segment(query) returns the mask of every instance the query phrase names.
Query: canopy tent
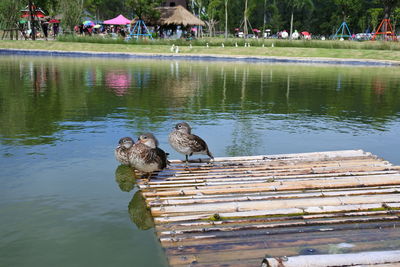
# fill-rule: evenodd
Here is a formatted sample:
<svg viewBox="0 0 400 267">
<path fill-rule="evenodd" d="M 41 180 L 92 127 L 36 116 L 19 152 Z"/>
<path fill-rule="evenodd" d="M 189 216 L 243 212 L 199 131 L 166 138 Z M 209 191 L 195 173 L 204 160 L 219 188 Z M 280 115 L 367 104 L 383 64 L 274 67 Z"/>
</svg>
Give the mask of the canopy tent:
<svg viewBox="0 0 400 267">
<path fill-rule="evenodd" d="M 115 18 L 109 20 L 105 20 L 103 23 L 103 24 L 116 25 L 125 25 L 130 23 L 132 21 L 126 18 L 122 15 L 121 14 Z"/>
<path fill-rule="evenodd" d="M 33 16 L 39 18 L 43 18 L 45 17 L 45 13 L 44 12 L 40 7 L 35 7 L 37 6 L 32 5 L 32 12 Z M 26 6 L 25 9 L 21 10 L 21 18 L 26 18 L 30 17 L 31 13 L 29 7 L 30 6 Z"/>
<path fill-rule="evenodd" d="M 160 19 L 158 20 L 158 24 L 163 25 L 181 25 L 186 26 L 190 25 L 192 26 L 196 25 L 205 26 L 205 23 L 190 12 L 182 6 L 179 5 L 175 7 L 163 7 L 157 8 L 160 12 Z"/>
</svg>

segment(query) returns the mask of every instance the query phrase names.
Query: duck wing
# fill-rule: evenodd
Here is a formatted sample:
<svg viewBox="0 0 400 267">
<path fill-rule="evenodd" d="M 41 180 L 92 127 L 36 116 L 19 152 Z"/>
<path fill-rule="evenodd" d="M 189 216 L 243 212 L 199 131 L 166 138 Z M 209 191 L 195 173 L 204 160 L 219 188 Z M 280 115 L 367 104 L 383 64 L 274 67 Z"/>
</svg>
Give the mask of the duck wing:
<svg viewBox="0 0 400 267">
<path fill-rule="evenodd" d="M 201 138 L 199 136 L 192 134 L 190 140 L 190 146 L 193 152 L 205 152 L 210 158 L 214 158 L 213 157 L 210 151 L 209 151 L 207 143 Z"/>
<path fill-rule="evenodd" d="M 166 168 L 169 163 L 170 163 L 167 158 L 169 154 L 164 152 L 163 150 L 157 147 L 156 146 L 155 152 L 160 161 L 159 160 L 159 165 L 160 169 L 162 169 Z"/>
</svg>

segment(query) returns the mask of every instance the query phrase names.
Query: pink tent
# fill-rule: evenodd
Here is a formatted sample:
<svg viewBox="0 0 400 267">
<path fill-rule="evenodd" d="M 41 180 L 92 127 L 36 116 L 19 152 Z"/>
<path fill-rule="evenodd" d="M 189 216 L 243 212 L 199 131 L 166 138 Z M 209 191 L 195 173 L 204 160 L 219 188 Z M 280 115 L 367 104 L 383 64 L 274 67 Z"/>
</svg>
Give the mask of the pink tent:
<svg viewBox="0 0 400 267">
<path fill-rule="evenodd" d="M 125 25 L 130 23 L 132 21 L 126 18 L 122 15 L 120 15 L 115 18 L 108 20 L 106 20 L 102 23 L 106 24 L 115 25 Z"/>
</svg>

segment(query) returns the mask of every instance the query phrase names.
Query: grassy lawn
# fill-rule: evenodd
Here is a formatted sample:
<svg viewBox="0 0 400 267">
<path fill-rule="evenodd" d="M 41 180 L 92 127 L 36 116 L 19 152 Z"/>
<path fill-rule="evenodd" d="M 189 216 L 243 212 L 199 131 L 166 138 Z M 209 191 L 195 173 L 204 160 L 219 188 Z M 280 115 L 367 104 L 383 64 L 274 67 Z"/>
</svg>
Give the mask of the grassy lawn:
<svg viewBox="0 0 400 267">
<path fill-rule="evenodd" d="M 365 49 L 354 46 L 356 48 L 347 48 L 343 49 L 331 48 L 291 47 L 282 47 L 278 46 L 272 47 L 269 44 L 264 47 L 258 46 L 245 47 L 243 46 L 236 47 L 233 45 L 217 46 L 215 43 L 207 48 L 205 45 L 189 47 L 189 43 L 183 43 L 179 46 L 180 54 L 191 55 L 216 55 L 239 56 L 263 56 L 286 57 L 317 58 L 315 57 L 345 59 L 359 59 L 382 60 L 387 60 L 400 61 L 400 50 Z M 176 54 L 170 51 L 171 44 L 111 44 L 95 43 L 73 42 L 47 41 L 38 40 L 36 41 L 18 41 L 2 40 L 0 43 L 0 48 L 30 49 L 68 51 L 105 52 L 115 52 L 165 54 Z"/>
</svg>

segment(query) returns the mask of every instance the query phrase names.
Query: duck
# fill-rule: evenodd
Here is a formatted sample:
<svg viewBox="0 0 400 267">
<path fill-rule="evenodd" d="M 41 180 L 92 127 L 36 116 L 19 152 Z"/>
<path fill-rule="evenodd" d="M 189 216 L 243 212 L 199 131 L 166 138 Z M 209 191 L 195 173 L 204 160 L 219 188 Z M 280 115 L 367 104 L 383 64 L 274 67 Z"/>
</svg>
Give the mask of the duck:
<svg viewBox="0 0 400 267">
<path fill-rule="evenodd" d="M 168 140 L 169 138 L 169 143 L 173 149 L 182 154 L 185 155 L 186 161 L 186 167 L 188 164 L 189 155 L 190 157 L 194 154 L 200 154 L 207 155 L 210 159 L 214 159 L 214 158 L 208 147 L 207 143 L 200 137 L 191 133 L 191 128 L 187 122 L 181 122 L 176 124 L 172 131 L 169 135 Z"/>
<path fill-rule="evenodd" d="M 117 146 L 115 149 L 114 153 L 117 160 L 119 162 L 124 165 L 130 165 L 129 156 L 131 150 L 134 144 L 134 142 L 132 138 L 130 137 L 121 137 L 119 141 Z"/>
<path fill-rule="evenodd" d="M 152 173 L 156 171 L 160 171 L 166 168 L 169 163 L 167 159 L 168 153 L 158 147 L 159 143 L 155 136 L 151 133 L 144 133 L 139 136 L 137 142 L 133 145 L 128 157 L 131 165 L 136 169 L 141 172 L 149 174 L 147 180 L 150 180 Z"/>
</svg>

